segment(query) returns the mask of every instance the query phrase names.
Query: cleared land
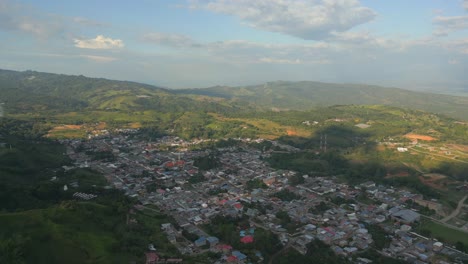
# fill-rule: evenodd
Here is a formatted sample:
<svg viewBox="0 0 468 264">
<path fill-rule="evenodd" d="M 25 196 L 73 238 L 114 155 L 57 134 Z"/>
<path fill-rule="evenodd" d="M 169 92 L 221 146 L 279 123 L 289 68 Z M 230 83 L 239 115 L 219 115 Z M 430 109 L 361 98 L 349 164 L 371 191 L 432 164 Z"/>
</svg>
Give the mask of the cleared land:
<svg viewBox="0 0 468 264">
<path fill-rule="evenodd" d="M 438 139 L 435 138 L 430 136 L 418 134 L 414 134 L 410 133 L 403 136 L 405 137 L 412 140 L 416 139 L 418 140 L 429 141 L 433 141 Z"/>
</svg>

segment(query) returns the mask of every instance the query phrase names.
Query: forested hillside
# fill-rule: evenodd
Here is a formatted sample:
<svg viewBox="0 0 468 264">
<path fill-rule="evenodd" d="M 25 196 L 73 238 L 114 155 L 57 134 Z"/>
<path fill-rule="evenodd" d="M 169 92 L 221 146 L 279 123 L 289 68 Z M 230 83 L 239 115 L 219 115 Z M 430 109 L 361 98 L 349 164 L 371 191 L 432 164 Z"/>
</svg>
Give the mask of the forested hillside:
<svg viewBox="0 0 468 264">
<path fill-rule="evenodd" d="M 390 88 L 360 84 L 337 84 L 303 81 L 305 82 L 293 82 L 277 81 L 254 86 L 234 87 L 220 86 L 202 89 L 192 89 L 178 90 L 182 95 L 187 93 L 225 98 L 235 102 L 240 101 L 245 101 L 263 107 L 280 109 L 308 110 L 314 107 L 335 105 L 366 104 L 375 104 L 393 106 L 442 114 L 461 119 L 468 119 L 468 97 L 458 96 L 454 96 L 412 91 L 395 88 Z"/>
</svg>

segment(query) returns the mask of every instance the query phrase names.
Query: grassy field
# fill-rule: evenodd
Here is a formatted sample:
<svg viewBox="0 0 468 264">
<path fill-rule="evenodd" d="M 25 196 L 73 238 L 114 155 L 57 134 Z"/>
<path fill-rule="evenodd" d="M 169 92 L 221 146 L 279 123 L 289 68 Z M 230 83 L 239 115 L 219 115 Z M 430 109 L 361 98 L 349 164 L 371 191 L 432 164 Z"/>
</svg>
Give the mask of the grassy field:
<svg viewBox="0 0 468 264">
<path fill-rule="evenodd" d="M 441 241 L 446 242 L 453 244 L 454 244 L 459 241 L 460 242 L 465 243 L 463 244 L 468 245 L 468 233 L 464 233 L 464 232 L 449 228 L 438 223 L 428 220 L 423 220 L 421 224 L 417 229 L 418 230 L 429 230 L 431 233 L 432 237 L 433 237 Z"/>
<path fill-rule="evenodd" d="M 264 138 L 271 139 L 275 139 L 279 137 L 287 135 L 292 136 L 305 137 L 309 137 L 312 135 L 311 131 L 297 126 L 288 126 L 280 124 L 276 122 L 265 119 L 251 118 L 230 118 L 224 117 L 220 115 L 212 114 L 212 115 L 216 120 L 224 122 L 239 122 L 255 127 L 258 131 L 258 136 Z"/>
<path fill-rule="evenodd" d="M 16 213 L 0 214 L 0 238 L 6 239 L 14 235 L 20 235 L 26 239 L 22 246 L 26 263 L 125 263 L 134 258 L 130 255 L 118 252 L 112 253 L 112 248 L 117 244 L 117 240 L 113 232 L 104 229 L 99 223 L 89 220 L 89 216 L 82 214 L 83 210 L 78 210 L 71 208 L 63 208 L 59 206 L 46 209 L 42 209 L 26 211 Z M 81 205 L 98 215 L 102 214 L 110 208 L 89 203 Z"/>
</svg>

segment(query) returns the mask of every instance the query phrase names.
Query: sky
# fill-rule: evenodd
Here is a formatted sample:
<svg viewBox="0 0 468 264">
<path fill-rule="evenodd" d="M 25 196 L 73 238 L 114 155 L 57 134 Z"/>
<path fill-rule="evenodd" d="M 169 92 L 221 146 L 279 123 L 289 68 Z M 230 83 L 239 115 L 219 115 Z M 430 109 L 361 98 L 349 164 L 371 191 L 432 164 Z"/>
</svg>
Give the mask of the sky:
<svg viewBox="0 0 468 264">
<path fill-rule="evenodd" d="M 446 93 L 463 90 L 468 93 L 468 0 L 168 0 L 99 0 L 62 1 L 54 0 L 0 0 L 0 69 L 31 70 L 142 82 L 170 88 L 193 88 L 220 85 L 249 85 L 279 80 L 292 81 L 306 80 L 328 82 L 373 84 Z"/>
</svg>

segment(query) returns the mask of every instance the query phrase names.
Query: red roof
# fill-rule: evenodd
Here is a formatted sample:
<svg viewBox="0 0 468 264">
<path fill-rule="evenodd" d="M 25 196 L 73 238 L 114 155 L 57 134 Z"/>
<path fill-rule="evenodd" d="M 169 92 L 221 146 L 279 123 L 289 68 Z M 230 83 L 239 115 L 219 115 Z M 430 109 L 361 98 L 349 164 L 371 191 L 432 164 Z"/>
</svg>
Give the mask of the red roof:
<svg viewBox="0 0 468 264">
<path fill-rule="evenodd" d="M 232 246 L 224 244 L 220 244 L 219 246 L 218 244 L 218 248 L 225 250 L 231 250 L 232 248 Z"/>
<path fill-rule="evenodd" d="M 235 208 L 240 209 L 244 206 L 240 203 L 235 203 L 234 206 Z"/>
<path fill-rule="evenodd" d="M 147 264 L 149 262 L 155 262 L 159 260 L 159 256 L 156 253 L 152 252 L 147 252 L 146 255 Z"/>
<path fill-rule="evenodd" d="M 227 258 L 227 261 L 230 262 L 236 262 L 237 261 L 237 257 L 233 256 L 231 256 Z"/>
<path fill-rule="evenodd" d="M 249 235 L 248 236 L 244 236 L 240 241 L 245 244 L 252 243 L 254 242 L 254 237 Z"/>
</svg>

